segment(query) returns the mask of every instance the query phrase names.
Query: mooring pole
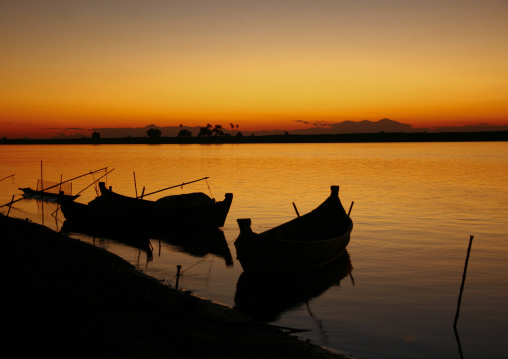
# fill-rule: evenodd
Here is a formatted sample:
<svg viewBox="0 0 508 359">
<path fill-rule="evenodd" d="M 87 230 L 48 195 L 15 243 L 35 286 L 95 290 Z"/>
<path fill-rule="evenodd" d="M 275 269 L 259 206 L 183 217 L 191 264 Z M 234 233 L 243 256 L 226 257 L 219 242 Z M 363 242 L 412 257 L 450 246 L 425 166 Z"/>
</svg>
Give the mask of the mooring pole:
<svg viewBox="0 0 508 359">
<path fill-rule="evenodd" d="M 179 280 L 179 279 L 181 275 L 180 273 L 182 265 L 181 267 L 181 265 L 177 265 L 177 271 L 176 280 L 175 289 L 178 290 Z"/>
<path fill-rule="evenodd" d="M 348 213 L 348 217 L 350 217 L 350 214 L 354 204 L 354 201 L 352 201 L 352 202 L 349 209 Z"/>
<path fill-rule="evenodd" d="M 138 197 L 137 193 L 137 189 L 136 178 L 135 171 L 133 171 L 134 181 L 135 188 L 135 192 L 136 198 Z"/>
<path fill-rule="evenodd" d="M 44 195 L 43 178 L 43 162 L 41 159 L 41 197 L 42 215 L 42 223 L 44 226 Z"/>
<path fill-rule="evenodd" d="M 11 202 L 9 204 L 9 209 L 6 216 L 9 217 L 10 212 L 12 204 L 13 202 L 14 204 L 14 199 L 15 195 L 13 195 L 11 199 Z"/>
<path fill-rule="evenodd" d="M 457 323 L 459 315 L 461 303 L 461 300 L 465 282 L 467 270 L 468 262 L 470 254 L 472 243 L 474 236 L 470 234 L 470 239 L 466 257 L 464 270 L 463 275 L 462 282 L 459 295 L 457 309 L 454 322 L 454 328 L 456 328 Z"/>
<path fill-rule="evenodd" d="M 44 190 L 43 181 L 43 162 L 41 159 L 41 187 L 40 189 L 42 193 Z M 42 199 L 43 197 L 43 193 L 42 194 Z"/>
<path fill-rule="evenodd" d="M 296 206 L 294 202 L 292 203 L 295 211 L 298 217 L 300 217 L 299 213 Z"/>
</svg>

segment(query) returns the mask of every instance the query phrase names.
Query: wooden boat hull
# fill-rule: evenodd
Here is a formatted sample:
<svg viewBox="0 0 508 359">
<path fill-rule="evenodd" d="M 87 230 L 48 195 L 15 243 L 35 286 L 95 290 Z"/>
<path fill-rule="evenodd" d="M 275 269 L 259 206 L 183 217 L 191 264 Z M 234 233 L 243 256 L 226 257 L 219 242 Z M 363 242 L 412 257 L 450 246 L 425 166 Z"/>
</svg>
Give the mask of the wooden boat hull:
<svg viewBox="0 0 508 359">
<path fill-rule="evenodd" d="M 161 207 L 156 201 L 150 201 L 124 196 L 105 188 L 104 184 L 100 182 L 101 195 L 87 205 L 69 201 L 61 201 L 61 210 L 67 220 L 87 222 L 91 225 L 105 227 L 134 227 L 138 230 L 148 230 L 151 234 L 162 233 L 177 227 L 195 226 L 202 227 L 223 227 L 232 202 L 233 194 L 227 193 L 223 201 L 213 201 L 205 205 L 187 206 Z"/>
<path fill-rule="evenodd" d="M 338 197 L 338 186 L 332 186 L 332 193 L 329 198 L 314 210 L 305 215 L 294 219 L 279 226 L 258 234 L 253 232 L 250 228 L 250 219 L 238 219 L 241 232 L 235 243 L 238 258 L 245 272 L 261 274 L 298 274 L 319 269 L 343 255 L 350 240 L 350 234 L 354 224 L 346 213 Z"/>
<path fill-rule="evenodd" d="M 135 218 L 142 218 L 142 220 L 153 225 L 162 224 L 166 223 L 188 225 L 199 224 L 217 227 L 223 227 L 232 202 L 233 197 L 233 193 L 226 193 L 224 201 L 217 201 L 213 200 L 201 193 L 195 194 L 205 196 L 208 200 L 192 204 L 187 201 L 189 196 L 194 194 L 188 194 L 173 196 L 169 196 L 157 201 L 153 201 L 129 197 L 114 192 L 110 189 L 106 188 L 104 182 L 100 182 L 99 187 L 102 195 L 96 199 L 98 206 L 105 212 L 132 213 Z M 173 201 L 170 204 L 164 203 L 164 199 L 169 199 Z"/>
</svg>

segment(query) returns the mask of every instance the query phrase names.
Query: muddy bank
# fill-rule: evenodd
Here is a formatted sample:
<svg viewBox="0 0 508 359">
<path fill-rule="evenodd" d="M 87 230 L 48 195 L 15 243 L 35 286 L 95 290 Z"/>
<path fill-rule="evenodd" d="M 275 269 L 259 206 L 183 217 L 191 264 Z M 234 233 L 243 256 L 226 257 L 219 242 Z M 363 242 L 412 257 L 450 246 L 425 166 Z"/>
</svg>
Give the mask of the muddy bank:
<svg viewBox="0 0 508 359">
<path fill-rule="evenodd" d="M 299 340 L 265 324 L 251 320 L 235 310 L 177 291 L 140 272 L 121 258 L 104 250 L 68 237 L 36 224 L 0 215 L 0 233 L 2 253 L 2 296 L 4 300 L 0 313 L 4 351 L 14 349 L 17 356 L 34 353 L 72 357 L 145 358 L 163 357 L 186 358 L 204 357 L 209 358 L 343 358 L 320 347 Z"/>
</svg>

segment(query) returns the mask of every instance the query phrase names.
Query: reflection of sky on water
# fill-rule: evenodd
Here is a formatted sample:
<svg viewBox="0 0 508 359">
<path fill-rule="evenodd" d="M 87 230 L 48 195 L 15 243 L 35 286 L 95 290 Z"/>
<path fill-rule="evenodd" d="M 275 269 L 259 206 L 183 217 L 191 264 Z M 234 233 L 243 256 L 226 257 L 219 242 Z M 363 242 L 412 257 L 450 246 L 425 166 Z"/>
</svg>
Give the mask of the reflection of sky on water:
<svg viewBox="0 0 508 359">
<path fill-rule="evenodd" d="M 180 286 L 200 296 L 233 306 L 237 283 L 242 272 L 232 243 L 238 235 L 237 218 L 252 218 L 254 231 L 264 230 L 295 217 L 293 201 L 302 215 L 312 209 L 328 195 L 331 183 L 340 185 L 340 197 L 345 207 L 355 200 L 352 215 L 354 226 L 348 250 L 354 265 L 353 282 L 347 278 L 307 302 L 284 313 L 274 324 L 286 327 L 311 329 L 296 335 L 359 357 L 377 357 L 378 353 L 387 352 L 393 358 L 458 357 L 457 342 L 452 328 L 469 236 L 474 236 L 458 326 L 464 357 L 498 356 L 508 350 L 505 340 L 508 310 L 505 304 L 508 293 L 507 249 L 503 241 L 508 231 L 506 201 L 508 190 L 505 183 L 508 157 L 506 143 L 388 143 L 378 144 L 215 145 L 109 146 L 3 146 L 0 167 L 8 175 L 15 173 L 14 182 L 10 179 L 0 182 L 0 203 L 8 203 L 19 187 L 35 185 L 40 172 L 40 160 L 44 165 L 44 177 L 50 179 L 69 178 L 106 165 L 116 169 L 108 177 L 108 183 L 119 193 L 133 196 L 135 192 L 133 176 L 135 170 L 138 189 L 144 186 L 150 191 L 207 176 L 212 195 L 221 200 L 226 192 L 234 192 L 233 203 L 223 232 L 234 262 L 234 266 L 227 266 L 224 259 L 216 255 L 197 257 L 186 253 L 177 245 L 152 239 L 153 260 L 148 262 L 143 251 L 117 242 L 102 240 L 95 243 L 120 255 L 150 275 L 168 281 L 175 277 L 177 265 L 182 265 L 183 271 Z M 22 200 L 13 207 L 10 215 L 40 223 L 42 206 L 35 201 Z M 52 217 L 56 205 L 44 204 L 45 225 L 61 228 L 62 217 Z M 200 183 L 166 194 L 199 191 L 209 194 L 207 183 Z M 94 192 L 87 190 L 78 201 L 85 203 L 93 198 Z M 73 183 L 75 189 L 83 188 L 88 182 Z"/>
</svg>

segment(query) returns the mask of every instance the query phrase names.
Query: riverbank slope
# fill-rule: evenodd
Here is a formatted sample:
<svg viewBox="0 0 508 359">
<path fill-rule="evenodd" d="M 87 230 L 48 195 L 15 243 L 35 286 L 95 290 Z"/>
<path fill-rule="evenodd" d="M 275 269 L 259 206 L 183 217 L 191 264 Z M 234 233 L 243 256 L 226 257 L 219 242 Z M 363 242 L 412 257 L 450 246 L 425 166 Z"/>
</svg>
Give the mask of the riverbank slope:
<svg viewBox="0 0 508 359">
<path fill-rule="evenodd" d="M 265 324 L 250 319 L 233 309 L 213 303 L 173 289 L 155 279 L 140 272 L 121 258 L 104 250 L 68 237 L 40 225 L 18 219 L 8 218 L 0 214 L 0 235 L 3 252 L 1 276 L 4 300 L 0 312 L 3 349 L 7 354 L 13 349 L 17 357 L 31 354 L 72 357 L 145 358 L 166 357 L 181 358 L 282 358 L 344 358 L 311 343 L 306 343 Z"/>
</svg>

